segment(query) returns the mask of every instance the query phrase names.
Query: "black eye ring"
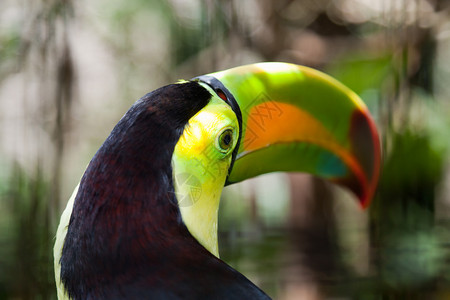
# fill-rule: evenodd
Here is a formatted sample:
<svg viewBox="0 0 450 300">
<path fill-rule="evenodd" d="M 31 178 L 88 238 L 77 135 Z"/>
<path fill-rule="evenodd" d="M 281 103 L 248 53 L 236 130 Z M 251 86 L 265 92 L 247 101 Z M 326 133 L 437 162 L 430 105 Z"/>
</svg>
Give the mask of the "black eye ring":
<svg viewBox="0 0 450 300">
<path fill-rule="evenodd" d="M 218 147 L 220 151 L 224 153 L 228 152 L 231 148 L 233 144 L 233 130 L 231 129 L 224 129 L 226 130 L 222 131 L 218 138 L 218 143 L 217 143 L 219 147 Z"/>
</svg>

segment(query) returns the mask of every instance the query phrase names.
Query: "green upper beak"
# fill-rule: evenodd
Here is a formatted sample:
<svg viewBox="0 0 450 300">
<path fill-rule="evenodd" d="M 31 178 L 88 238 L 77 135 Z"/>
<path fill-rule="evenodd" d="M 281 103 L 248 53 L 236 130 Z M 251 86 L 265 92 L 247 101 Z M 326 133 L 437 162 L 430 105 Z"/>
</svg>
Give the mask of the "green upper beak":
<svg viewBox="0 0 450 300">
<path fill-rule="evenodd" d="M 380 161 L 380 148 L 379 137 L 374 123 L 366 106 L 356 94 L 333 78 L 318 71 L 306 67 L 284 63 L 260 63 L 235 68 L 198 77 L 201 82 L 206 78 L 214 78 L 218 80 L 227 94 L 233 96 L 238 107 L 234 108 L 237 114 L 241 114 L 240 144 L 235 152 L 235 160 L 228 177 L 227 183 L 235 183 L 261 174 L 275 171 L 306 172 L 332 181 L 347 187 L 357 195 L 363 207 L 367 206 L 374 193 L 378 181 Z"/>
</svg>

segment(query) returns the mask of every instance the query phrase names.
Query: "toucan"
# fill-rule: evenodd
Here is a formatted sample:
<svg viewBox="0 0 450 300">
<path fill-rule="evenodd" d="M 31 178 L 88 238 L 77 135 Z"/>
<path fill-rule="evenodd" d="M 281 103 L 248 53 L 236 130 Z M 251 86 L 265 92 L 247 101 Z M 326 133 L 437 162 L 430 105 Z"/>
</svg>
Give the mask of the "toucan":
<svg viewBox="0 0 450 300">
<path fill-rule="evenodd" d="M 333 78 L 319 71 L 307 67 L 285 63 L 257 63 L 217 72 L 168 85 L 147 94 L 133 104 L 118 123 L 93 157 L 61 216 L 54 248 L 55 277 L 59 299 L 270 299 L 265 293 L 244 276 L 219 258 L 217 230 L 219 201 L 223 187 L 265 173 L 277 171 L 310 173 L 348 188 L 365 208 L 374 194 L 380 169 L 380 142 L 375 124 L 366 106 L 356 94 Z"/>
</svg>

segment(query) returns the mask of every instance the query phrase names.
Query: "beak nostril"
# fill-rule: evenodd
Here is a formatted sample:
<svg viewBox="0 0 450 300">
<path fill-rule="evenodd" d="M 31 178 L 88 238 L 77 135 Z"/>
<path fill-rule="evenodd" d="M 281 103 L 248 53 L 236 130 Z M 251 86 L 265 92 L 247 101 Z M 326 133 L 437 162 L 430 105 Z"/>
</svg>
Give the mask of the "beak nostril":
<svg viewBox="0 0 450 300">
<path fill-rule="evenodd" d="M 226 102 L 228 102 L 227 96 L 226 95 L 221 89 L 217 89 L 216 92 L 219 97 Z"/>
</svg>

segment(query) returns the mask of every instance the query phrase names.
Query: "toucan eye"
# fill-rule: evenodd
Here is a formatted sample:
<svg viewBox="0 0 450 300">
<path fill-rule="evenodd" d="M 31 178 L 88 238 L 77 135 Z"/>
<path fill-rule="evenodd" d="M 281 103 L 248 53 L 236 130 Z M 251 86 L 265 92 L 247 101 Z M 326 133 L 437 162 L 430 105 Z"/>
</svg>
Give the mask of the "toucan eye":
<svg viewBox="0 0 450 300">
<path fill-rule="evenodd" d="M 233 143 L 233 131 L 230 129 L 226 129 L 219 135 L 218 142 L 219 150 L 222 152 L 226 153 L 232 147 Z"/>
</svg>

